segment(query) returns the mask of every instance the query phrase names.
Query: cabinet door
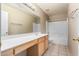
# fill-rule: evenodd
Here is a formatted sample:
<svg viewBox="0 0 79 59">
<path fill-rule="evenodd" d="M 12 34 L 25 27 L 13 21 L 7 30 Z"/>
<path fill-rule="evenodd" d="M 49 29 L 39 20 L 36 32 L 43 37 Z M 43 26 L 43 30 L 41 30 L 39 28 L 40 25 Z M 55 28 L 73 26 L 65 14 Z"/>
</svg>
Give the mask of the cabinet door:
<svg viewBox="0 0 79 59">
<path fill-rule="evenodd" d="M 45 36 L 45 50 L 48 49 L 48 36 Z"/>
<path fill-rule="evenodd" d="M 44 42 L 43 41 L 39 43 L 38 46 L 38 55 L 41 56 L 44 52 Z"/>
<path fill-rule="evenodd" d="M 45 45 L 44 40 L 46 38 L 42 37 L 39 39 L 38 46 L 38 55 L 41 55 L 39 56 L 43 55 L 43 54 L 45 50 L 45 46 L 43 45 Z"/>
</svg>

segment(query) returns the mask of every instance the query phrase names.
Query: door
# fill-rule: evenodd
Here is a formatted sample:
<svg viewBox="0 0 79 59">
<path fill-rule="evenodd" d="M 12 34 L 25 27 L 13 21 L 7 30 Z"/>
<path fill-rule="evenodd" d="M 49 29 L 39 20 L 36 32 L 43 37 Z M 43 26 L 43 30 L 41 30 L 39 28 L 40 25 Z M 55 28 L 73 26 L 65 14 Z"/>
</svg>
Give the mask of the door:
<svg viewBox="0 0 79 59">
<path fill-rule="evenodd" d="M 69 24 L 69 47 L 71 55 L 77 56 L 78 54 L 79 56 L 79 40 L 78 42 L 79 38 L 79 4 L 70 4 L 69 7 L 69 22 L 68 20 Z"/>
<path fill-rule="evenodd" d="M 1 36 L 4 36 L 8 34 L 8 13 L 4 11 L 1 11 Z"/>
</svg>

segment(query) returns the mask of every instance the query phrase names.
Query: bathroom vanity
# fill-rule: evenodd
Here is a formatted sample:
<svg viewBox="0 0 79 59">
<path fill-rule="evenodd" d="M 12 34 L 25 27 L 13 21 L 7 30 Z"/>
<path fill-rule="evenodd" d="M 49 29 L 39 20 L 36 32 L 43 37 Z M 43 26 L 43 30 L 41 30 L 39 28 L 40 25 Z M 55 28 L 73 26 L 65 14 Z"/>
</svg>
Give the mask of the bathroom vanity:
<svg viewBox="0 0 79 59">
<path fill-rule="evenodd" d="M 48 48 L 48 35 L 46 34 L 33 34 L 27 35 L 23 34 L 25 35 L 20 35 L 12 37 L 11 35 L 11 37 L 3 38 L 2 37 L 3 40 L 1 42 L 1 55 L 4 56 L 15 56 L 20 53 L 24 51 L 26 51 L 26 55 L 29 56 L 40 56 L 44 54 L 44 53 Z"/>
</svg>

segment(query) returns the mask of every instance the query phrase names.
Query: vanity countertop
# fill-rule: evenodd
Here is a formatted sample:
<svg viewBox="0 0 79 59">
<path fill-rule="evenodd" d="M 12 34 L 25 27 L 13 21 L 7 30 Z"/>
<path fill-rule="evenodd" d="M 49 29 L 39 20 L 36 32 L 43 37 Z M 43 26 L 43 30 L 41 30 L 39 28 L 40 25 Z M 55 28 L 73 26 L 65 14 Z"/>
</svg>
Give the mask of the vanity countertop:
<svg viewBox="0 0 79 59">
<path fill-rule="evenodd" d="M 28 34 L 15 35 L 8 36 L 4 37 L 1 38 L 1 51 L 4 51 L 12 48 L 25 43 L 30 41 L 35 40 L 43 36 L 49 35 L 47 34 L 42 34 L 32 33 L 30 34 L 26 35 Z"/>
</svg>

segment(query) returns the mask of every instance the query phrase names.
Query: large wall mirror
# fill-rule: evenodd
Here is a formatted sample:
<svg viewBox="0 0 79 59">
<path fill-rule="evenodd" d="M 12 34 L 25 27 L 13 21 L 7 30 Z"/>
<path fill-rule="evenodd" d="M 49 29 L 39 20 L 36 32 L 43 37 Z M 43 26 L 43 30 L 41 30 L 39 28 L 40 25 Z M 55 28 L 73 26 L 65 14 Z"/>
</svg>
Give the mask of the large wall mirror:
<svg viewBox="0 0 79 59">
<path fill-rule="evenodd" d="M 7 35 L 13 35 L 20 34 L 29 33 L 36 32 L 40 32 L 40 18 L 32 13 L 32 11 L 33 11 L 35 10 L 31 8 L 31 6 L 26 5 L 28 4 L 22 4 L 18 3 L 20 4 L 1 4 L 1 34 L 2 36 Z"/>
</svg>

